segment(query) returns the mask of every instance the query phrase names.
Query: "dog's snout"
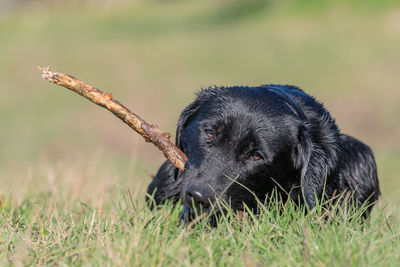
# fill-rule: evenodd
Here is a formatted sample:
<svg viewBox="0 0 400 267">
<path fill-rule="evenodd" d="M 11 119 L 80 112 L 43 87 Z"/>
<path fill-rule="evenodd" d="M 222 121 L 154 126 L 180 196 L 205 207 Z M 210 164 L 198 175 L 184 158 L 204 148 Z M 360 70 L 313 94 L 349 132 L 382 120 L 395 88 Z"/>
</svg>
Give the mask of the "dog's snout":
<svg viewBox="0 0 400 267">
<path fill-rule="evenodd" d="M 193 206 L 197 208 L 201 208 L 205 209 L 209 208 L 212 202 L 213 196 L 212 190 L 207 188 L 207 187 L 195 185 L 190 185 L 185 189 L 184 196 L 184 203 L 189 206 Z"/>
</svg>

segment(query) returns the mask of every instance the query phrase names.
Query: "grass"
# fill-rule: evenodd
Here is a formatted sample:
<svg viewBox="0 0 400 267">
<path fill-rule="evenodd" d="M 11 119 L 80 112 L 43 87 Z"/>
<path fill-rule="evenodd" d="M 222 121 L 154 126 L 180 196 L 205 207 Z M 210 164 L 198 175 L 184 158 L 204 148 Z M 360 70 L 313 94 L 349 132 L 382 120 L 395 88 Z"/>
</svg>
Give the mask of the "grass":
<svg viewBox="0 0 400 267">
<path fill-rule="evenodd" d="M 108 8 L 87 6 L 82 8 L 23 9 L 0 18 L 0 123 L 0 181 L 0 265 L 22 264 L 127 265 L 267 265 L 378 265 L 389 266 L 398 263 L 400 188 L 400 160 L 399 85 L 400 7 L 397 1 L 209 1 L 148 1 Z M 216 85 L 283 83 L 299 85 L 322 101 L 336 119 L 343 132 L 356 136 L 371 146 L 376 154 L 382 197 L 370 221 L 360 226 L 356 219 L 327 224 L 289 209 L 280 214 L 272 206 L 257 219 L 243 223 L 231 213 L 217 229 L 209 229 L 203 222 L 183 231 L 176 226 L 180 210 L 173 211 L 170 205 L 153 213 L 145 207 L 144 191 L 150 180 L 146 172 L 154 173 L 164 158 L 153 146 L 144 142 L 119 120 L 66 90 L 44 82 L 35 66 L 39 65 L 49 65 L 76 76 L 112 94 L 147 120 L 170 132 L 174 130 L 179 113 L 193 98 L 193 93 L 202 86 Z"/>
<path fill-rule="evenodd" d="M 76 202 L 69 206 L 53 200 L 47 195 L 41 195 L 17 205 L 10 199 L 3 199 L 0 220 L 2 227 L 0 243 L 0 264 L 76 265 L 195 266 L 212 265 L 255 266 L 259 264 L 274 266 L 288 265 L 337 266 L 397 266 L 399 261 L 400 237 L 400 227 L 397 215 L 376 212 L 373 217 L 362 224 L 359 211 L 351 215 L 340 210 L 326 219 L 318 206 L 315 215 L 307 215 L 290 202 L 283 207 L 281 202 L 275 201 L 260 206 L 261 211 L 257 217 L 249 211 L 240 215 L 229 210 L 227 214 L 219 219 L 219 226 L 215 228 L 209 227 L 206 220 L 202 220 L 189 227 L 178 226 L 183 207 L 167 204 L 159 209 L 152 211 L 136 202 L 128 191 L 116 186 L 113 201 L 109 204 L 92 207 L 82 202 Z"/>
</svg>

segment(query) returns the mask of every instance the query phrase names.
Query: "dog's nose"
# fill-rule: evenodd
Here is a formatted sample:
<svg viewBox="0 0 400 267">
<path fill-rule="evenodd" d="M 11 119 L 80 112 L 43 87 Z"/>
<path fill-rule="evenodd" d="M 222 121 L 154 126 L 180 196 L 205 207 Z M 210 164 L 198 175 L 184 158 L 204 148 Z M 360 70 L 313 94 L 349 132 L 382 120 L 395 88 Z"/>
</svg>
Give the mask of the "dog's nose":
<svg viewBox="0 0 400 267">
<path fill-rule="evenodd" d="M 212 191 L 206 187 L 197 185 L 189 185 L 185 190 L 184 195 L 184 199 L 183 199 L 185 204 L 190 207 L 195 206 L 193 207 L 205 209 L 209 208 L 212 202 L 213 196 Z"/>
</svg>

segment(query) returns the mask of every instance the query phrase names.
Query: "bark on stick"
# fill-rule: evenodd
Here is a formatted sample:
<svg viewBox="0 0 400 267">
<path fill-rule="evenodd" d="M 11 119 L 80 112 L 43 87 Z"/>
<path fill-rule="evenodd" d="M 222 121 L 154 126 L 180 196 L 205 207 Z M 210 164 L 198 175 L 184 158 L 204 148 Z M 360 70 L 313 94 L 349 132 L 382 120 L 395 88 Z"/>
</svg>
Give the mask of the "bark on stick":
<svg viewBox="0 0 400 267">
<path fill-rule="evenodd" d="M 140 117 L 131 111 L 119 102 L 113 98 L 111 94 L 103 92 L 95 87 L 91 86 L 80 80 L 74 77 L 59 71 L 50 71 L 50 67 L 38 67 L 42 72 L 42 78 L 71 90 L 88 99 L 94 103 L 110 111 L 143 137 L 147 142 L 151 142 L 161 150 L 169 161 L 177 168 L 183 171 L 187 156 L 169 140 L 171 136 L 169 133 L 160 131 L 157 126 L 149 124 Z"/>
</svg>

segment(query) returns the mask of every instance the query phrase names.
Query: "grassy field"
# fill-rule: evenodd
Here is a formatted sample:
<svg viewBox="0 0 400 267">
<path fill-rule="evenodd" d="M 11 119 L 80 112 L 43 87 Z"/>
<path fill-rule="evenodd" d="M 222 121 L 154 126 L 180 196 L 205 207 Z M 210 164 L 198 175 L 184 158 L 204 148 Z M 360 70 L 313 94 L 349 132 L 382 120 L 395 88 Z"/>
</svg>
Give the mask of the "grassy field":
<svg viewBox="0 0 400 267">
<path fill-rule="evenodd" d="M 91 208 L 82 202 L 68 205 L 49 200 L 49 196 L 43 196 L 27 201 L 16 207 L 5 205 L 0 222 L 5 231 L 1 233 L 1 253 L 0 264 L 5 265 L 10 264 L 29 265 L 33 264 L 62 265 L 96 265 L 183 266 L 256 266 L 260 265 L 283 266 L 307 265 L 320 266 L 399 266 L 400 230 L 397 215 L 377 213 L 369 220 L 362 225 L 357 212 L 354 217 L 342 212 L 327 218 L 320 212 L 313 216 L 306 216 L 290 203 L 284 207 L 285 212 L 281 214 L 282 207 L 277 201 L 265 206 L 260 204 L 261 211 L 258 217 L 250 212 L 245 215 L 238 215 L 231 212 L 220 220 L 218 228 L 211 228 L 203 221 L 187 227 L 178 226 L 182 208 L 173 209 L 173 205 L 167 205 L 153 212 L 144 207 L 139 207 L 130 194 L 117 190 L 118 194 L 110 207 Z"/>
<path fill-rule="evenodd" d="M 400 155 L 400 5 L 393 1 L 212 1 L 170 1 L 116 5 L 111 8 L 87 6 L 79 9 L 75 6 L 44 8 L 23 8 L 0 18 L 0 182 L 0 265 L 18 264 L 149 265 L 258 265 L 328 265 L 397 266 L 399 261 Z M 193 93 L 200 88 L 215 85 L 282 83 L 298 85 L 322 101 L 336 119 L 343 132 L 356 136 L 371 146 L 375 152 L 381 185 L 382 197 L 369 222 L 362 226 L 353 220 L 327 224 L 288 209 L 287 213 L 279 214 L 269 207 L 257 220 L 226 217 L 218 229 L 209 229 L 202 223 L 184 231 L 177 227 L 179 209 L 170 213 L 171 206 L 151 213 L 143 202 L 145 189 L 150 180 L 147 172 L 154 173 L 163 160 L 162 154 L 135 134 L 112 115 L 66 90 L 42 81 L 35 65 L 48 65 L 78 77 L 108 92 L 149 121 L 173 133 L 179 113 L 193 98 Z"/>
</svg>

